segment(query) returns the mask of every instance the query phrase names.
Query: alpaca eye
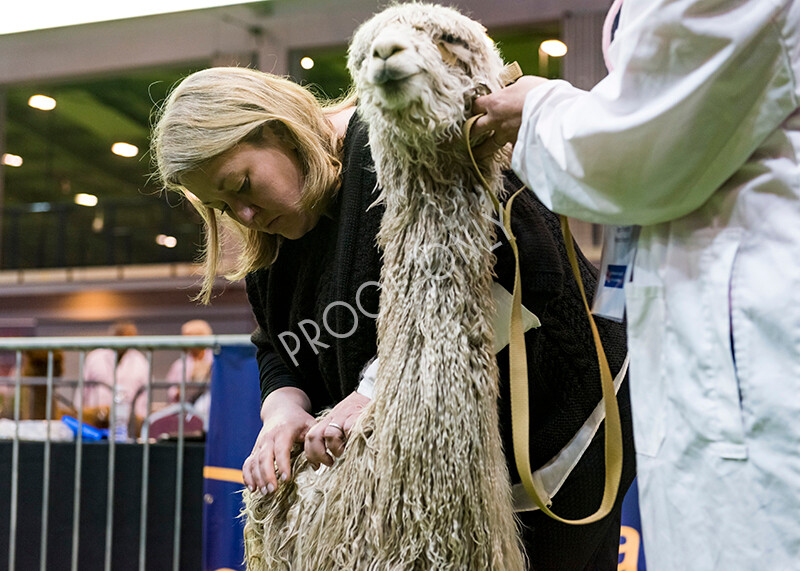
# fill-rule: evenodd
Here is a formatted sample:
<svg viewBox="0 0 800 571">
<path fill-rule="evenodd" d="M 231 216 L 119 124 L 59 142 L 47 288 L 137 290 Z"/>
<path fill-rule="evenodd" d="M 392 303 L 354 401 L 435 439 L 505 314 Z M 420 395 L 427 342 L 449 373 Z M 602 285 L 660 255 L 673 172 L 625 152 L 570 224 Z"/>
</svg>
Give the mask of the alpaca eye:
<svg viewBox="0 0 800 571">
<path fill-rule="evenodd" d="M 466 42 L 462 39 L 458 37 L 451 33 L 445 33 L 440 36 L 440 41 L 451 44 L 457 44 L 466 46 Z"/>
</svg>

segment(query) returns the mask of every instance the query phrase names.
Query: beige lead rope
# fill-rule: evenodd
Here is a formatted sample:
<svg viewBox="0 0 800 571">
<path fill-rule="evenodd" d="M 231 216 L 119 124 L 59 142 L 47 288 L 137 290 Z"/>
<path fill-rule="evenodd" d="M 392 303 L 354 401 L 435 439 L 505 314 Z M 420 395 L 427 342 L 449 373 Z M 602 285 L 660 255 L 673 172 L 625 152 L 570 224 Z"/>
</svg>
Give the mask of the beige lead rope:
<svg viewBox="0 0 800 571">
<path fill-rule="evenodd" d="M 516 466 L 525 490 L 537 506 L 550 517 L 564 523 L 577 525 L 593 523 L 608 515 L 613 507 L 617 496 L 622 468 L 622 437 L 619 411 L 612 377 L 596 324 L 589 308 L 580 273 L 572 237 L 566 216 L 559 216 L 570 265 L 579 288 L 594 340 L 600 372 L 605 415 L 605 480 L 603 496 L 599 507 L 596 512 L 582 519 L 568 520 L 556 515 L 549 509 L 551 502 L 545 503 L 537 492 L 530 466 L 529 433 L 530 428 L 527 360 L 522 320 L 521 283 L 518 247 L 511 229 L 510 218 L 514 198 L 526 188 L 524 186 L 509 199 L 503 211 L 503 222 L 515 260 L 515 276 L 509 339 L 510 383 L 513 444 Z M 501 206 L 482 174 L 473 156 L 470 132 L 479 115 L 471 118 L 465 123 L 463 134 L 468 152 L 477 175 L 499 213 Z"/>
</svg>

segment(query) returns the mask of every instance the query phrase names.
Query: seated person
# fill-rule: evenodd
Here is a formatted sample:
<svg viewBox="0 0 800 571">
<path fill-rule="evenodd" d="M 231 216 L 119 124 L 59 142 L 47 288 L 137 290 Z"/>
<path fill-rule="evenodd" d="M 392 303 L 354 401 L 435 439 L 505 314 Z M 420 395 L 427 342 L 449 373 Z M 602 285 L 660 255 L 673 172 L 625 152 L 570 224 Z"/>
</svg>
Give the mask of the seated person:
<svg viewBox="0 0 800 571">
<path fill-rule="evenodd" d="M 185 349 L 185 366 L 186 382 L 199 383 L 210 383 L 211 367 L 213 363 L 213 352 L 212 348 L 196 347 Z M 194 403 L 194 409 L 203 419 L 206 424 L 210 405 L 210 392 L 205 388 L 192 387 L 186 391 L 186 401 Z M 212 327 L 205 320 L 195 319 L 184 323 L 181 329 L 181 335 L 198 336 L 208 336 L 213 335 Z M 173 362 L 166 377 L 166 381 L 172 383 L 180 383 L 184 375 L 184 360 L 182 356 Z M 169 401 L 174 402 L 179 402 L 179 387 L 171 387 L 169 391 Z"/>
<path fill-rule="evenodd" d="M 83 405 L 87 422 L 100 426 L 108 424 L 109 408 L 113 401 L 112 392 L 115 370 L 117 391 L 121 398 L 133 406 L 133 402 L 140 389 L 147 386 L 149 378 L 149 367 L 147 359 L 143 353 L 135 349 L 120 349 L 100 348 L 91 351 L 86 355 L 83 370 L 84 383 L 83 396 Z M 130 322 L 115 322 L 109 329 L 108 334 L 114 336 L 134 336 L 138 334 L 137 326 Z M 135 411 L 136 417 L 143 418 L 147 415 L 147 396 L 143 394 L 136 400 Z M 78 406 L 76 394 L 74 405 Z"/>
</svg>

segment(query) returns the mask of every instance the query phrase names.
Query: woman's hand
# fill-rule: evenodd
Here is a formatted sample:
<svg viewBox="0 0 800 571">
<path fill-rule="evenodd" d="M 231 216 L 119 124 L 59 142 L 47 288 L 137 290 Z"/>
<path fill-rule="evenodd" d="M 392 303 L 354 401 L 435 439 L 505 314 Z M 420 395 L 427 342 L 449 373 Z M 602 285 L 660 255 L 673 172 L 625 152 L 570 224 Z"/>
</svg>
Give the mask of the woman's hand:
<svg viewBox="0 0 800 571">
<path fill-rule="evenodd" d="M 292 387 L 284 387 L 272 392 L 264 401 L 261 411 L 263 426 L 258 436 L 251 453 L 245 461 L 242 468 L 244 482 L 251 492 L 259 489 L 264 493 L 271 493 L 277 488 L 278 480 L 285 481 L 291 477 L 291 451 L 294 444 L 303 442 L 307 432 L 315 424 L 315 419 L 309 412 L 310 402 L 307 396 L 302 390 Z"/>
<path fill-rule="evenodd" d="M 515 143 L 521 123 L 523 109 L 526 97 L 531 90 L 549 80 L 536 76 L 523 76 L 513 84 L 505 88 L 487 95 L 477 98 L 472 106 L 474 115 L 485 114 L 475 122 L 470 136 L 477 139 L 483 134 L 491 134 L 486 141 L 474 150 L 476 157 L 485 157 L 493 154 L 508 143 Z"/>
<path fill-rule="evenodd" d="M 338 457 L 343 454 L 348 434 L 364 408 L 371 400 L 367 397 L 362 395 L 357 392 L 353 392 L 339 403 L 323 418 L 312 427 L 305 435 L 305 453 L 309 461 L 316 470 L 320 464 L 332 465 L 334 461 L 333 456 Z"/>
</svg>

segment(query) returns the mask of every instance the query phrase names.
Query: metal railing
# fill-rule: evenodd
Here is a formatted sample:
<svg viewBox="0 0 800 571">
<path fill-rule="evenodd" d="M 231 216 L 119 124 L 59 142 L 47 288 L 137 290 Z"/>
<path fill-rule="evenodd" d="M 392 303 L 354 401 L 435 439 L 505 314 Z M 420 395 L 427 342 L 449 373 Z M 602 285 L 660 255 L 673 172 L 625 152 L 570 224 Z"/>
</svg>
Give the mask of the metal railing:
<svg viewBox="0 0 800 571">
<path fill-rule="evenodd" d="M 44 454 L 40 551 L 40 570 L 47 571 L 47 552 L 50 475 L 52 406 L 55 386 L 58 382 L 54 375 L 54 351 L 79 351 L 79 370 L 77 382 L 77 401 L 78 427 L 83 425 L 84 360 L 88 351 L 99 348 L 143 350 L 148 361 L 147 407 L 148 415 L 152 410 L 153 364 L 153 351 L 199 347 L 245 346 L 250 344 L 250 335 L 215 335 L 210 336 L 77 337 L 73 338 L 0 338 L 0 351 L 16 351 L 16 369 L 13 381 L 15 430 L 12 445 L 8 569 L 12 571 L 16 568 L 17 519 L 19 507 L 20 407 L 22 388 L 25 383 L 22 374 L 23 351 L 32 350 L 48 350 L 46 381 L 46 438 L 44 442 Z M 178 423 L 173 539 L 173 569 L 178 571 L 180 564 L 181 507 L 183 499 L 184 419 L 186 414 L 187 360 L 183 352 L 183 373 L 179 390 L 180 415 Z M 108 449 L 108 485 L 107 489 L 104 570 L 111 571 L 114 510 L 114 485 L 116 465 L 116 441 L 112 428 L 116 426 L 116 408 L 112 402 L 110 409 Z M 79 428 L 75 438 L 75 471 L 73 497 L 73 530 L 71 560 L 71 570 L 78 571 L 83 433 Z M 148 501 L 148 481 L 150 453 L 150 438 L 142 441 L 142 472 L 138 554 L 140 571 L 145 571 Z M 117 394 L 117 375 L 115 371 L 111 388 L 113 396 Z"/>
</svg>

